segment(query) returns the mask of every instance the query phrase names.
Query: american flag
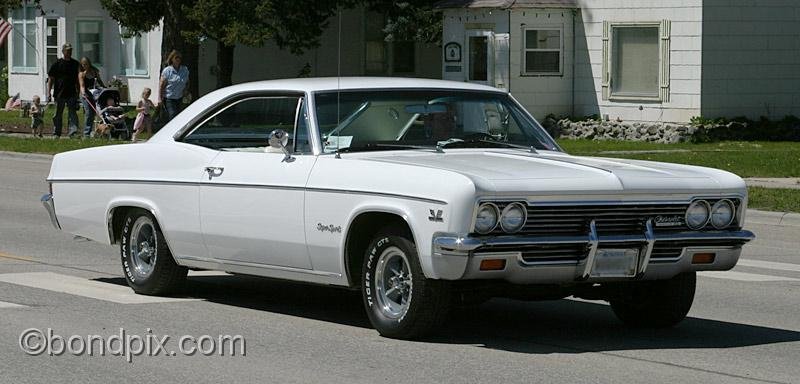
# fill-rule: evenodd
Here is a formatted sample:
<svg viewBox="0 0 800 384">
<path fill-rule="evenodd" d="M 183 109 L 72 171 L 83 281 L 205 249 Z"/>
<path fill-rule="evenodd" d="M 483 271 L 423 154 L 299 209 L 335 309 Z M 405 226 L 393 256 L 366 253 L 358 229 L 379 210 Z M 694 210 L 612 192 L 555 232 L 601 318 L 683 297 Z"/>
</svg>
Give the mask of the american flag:
<svg viewBox="0 0 800 384">
<path fill-rule="evenodd" d="M 5 42 L 7 36 L 8 36 L 12 29 L 12 25 L 5 19 L 0 18 L 0 46 L 2 46 Z"/>
</svg>

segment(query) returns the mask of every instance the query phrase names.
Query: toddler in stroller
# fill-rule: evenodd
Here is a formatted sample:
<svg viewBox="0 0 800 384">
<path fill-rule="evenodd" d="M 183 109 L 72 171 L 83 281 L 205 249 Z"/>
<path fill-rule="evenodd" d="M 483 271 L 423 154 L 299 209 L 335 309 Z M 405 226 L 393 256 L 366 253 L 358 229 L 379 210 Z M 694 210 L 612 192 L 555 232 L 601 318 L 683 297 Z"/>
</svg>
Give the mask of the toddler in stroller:
<svg viewBox="0 0 800 384">
<path fill-rule="evenodd" d="M 94 97 L 96 101 L 96 109 L 101 121 L 97 126 L 95 130 L 95 136 L 106 136 L 123 140 L 130 140 L 130 132 L 125 121 L 124 111 L 119 102 L 120 97 L 118 89 L 110 88 L 105 88 L 97 91 Z"/>
</svg>

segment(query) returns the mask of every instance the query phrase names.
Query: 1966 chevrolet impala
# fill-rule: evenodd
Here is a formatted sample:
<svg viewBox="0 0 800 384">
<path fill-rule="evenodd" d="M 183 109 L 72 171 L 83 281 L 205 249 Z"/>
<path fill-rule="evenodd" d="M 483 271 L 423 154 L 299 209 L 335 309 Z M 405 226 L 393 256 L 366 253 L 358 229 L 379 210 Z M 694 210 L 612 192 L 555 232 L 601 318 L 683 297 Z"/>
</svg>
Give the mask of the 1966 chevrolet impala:
<svg viewBox="0 0 800 384">
<path fill-rule="evenodd" d="M 217 90 L 195 102 L 146 143 L 87 149 L 55 155 L 48 181 L 52 189 L 42 200 L 56 228 L 103 243 L 118 244 L 124 275 L 133 291 L 149 295 L 167 294 L 179 287 L 190 269 L 219 270 L 360 289 L 370 322 L 385 337 L 416 338 L 436 328 L 454 305 L 476 303 L 498 296 L 529 300 L 577 297 L 608 300 L 617 316 L 629 326 L 673 326 L 686 316 L 695 295 L 696 270 L 728 270 L 736 264 L 744 244 L 755 237 L 743 228 L 747 199 L 745 184 L 738 176 L 716 169 L 641 161 L 568 156 L 511 95 L 491 87 L 433 80 L 374 78 L 329 78 L 255 82 Z"/>
</svg>

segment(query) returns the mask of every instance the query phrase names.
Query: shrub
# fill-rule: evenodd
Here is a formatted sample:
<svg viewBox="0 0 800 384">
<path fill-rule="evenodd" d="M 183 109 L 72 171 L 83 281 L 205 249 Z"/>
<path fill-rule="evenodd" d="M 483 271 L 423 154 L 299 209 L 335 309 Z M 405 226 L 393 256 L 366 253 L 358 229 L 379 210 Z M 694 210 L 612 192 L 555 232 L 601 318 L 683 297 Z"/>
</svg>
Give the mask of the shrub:
<svg viewBox="0 0 800 384">
<path fill-rule="evenodd" d="M 701 117 L 692 117 L 690 123 L 698 128 L 691 137 L 691 141 L 696 143 L 722 141 L 800 141 L 800 118 L 793 116 L 786 116 L 781 120 L 773 121 L 763 117 L 756 121 L 743 117 L 738 117 L 731 119 L 720 118 L 711 120 Z"/>
</svg>

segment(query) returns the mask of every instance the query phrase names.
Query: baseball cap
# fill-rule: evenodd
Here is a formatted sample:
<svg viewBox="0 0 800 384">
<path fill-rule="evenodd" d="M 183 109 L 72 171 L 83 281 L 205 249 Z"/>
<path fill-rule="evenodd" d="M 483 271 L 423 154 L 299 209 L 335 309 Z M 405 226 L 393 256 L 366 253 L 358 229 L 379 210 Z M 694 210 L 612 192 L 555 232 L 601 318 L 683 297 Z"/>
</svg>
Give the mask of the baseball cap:
<svg viewBox="0 0 800 384">
<path fill-rule="evenodd" d="M 72 50 L 72 45 L 68 42 L 64 44 L 63 43 L 62 50 Z"/>
</svg>

